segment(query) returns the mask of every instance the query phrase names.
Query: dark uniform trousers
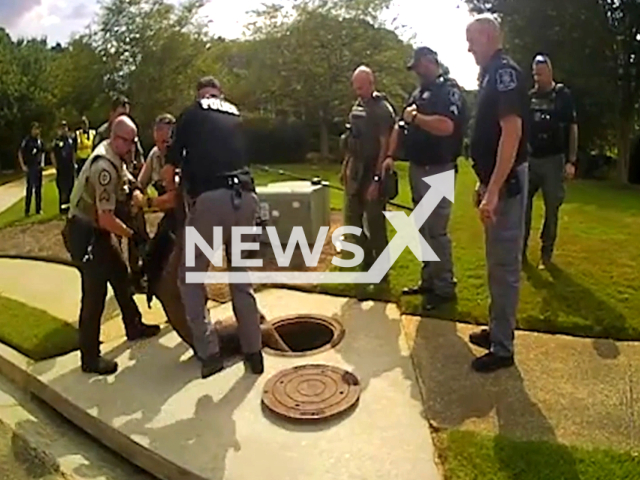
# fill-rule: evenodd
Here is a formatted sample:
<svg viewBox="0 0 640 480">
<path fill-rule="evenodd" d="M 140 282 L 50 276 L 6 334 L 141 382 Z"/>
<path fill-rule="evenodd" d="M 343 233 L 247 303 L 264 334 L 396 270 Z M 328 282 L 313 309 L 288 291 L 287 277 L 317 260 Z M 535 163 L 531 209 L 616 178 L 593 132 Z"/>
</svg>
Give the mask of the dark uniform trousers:
<svg viewBox="0 0 640 480">
<path fill-rule="evenodd" d="M 95 228 L 77 218 L 70 218 L 67 223 L 64 234 L 65 245 L 73 261 L 80 264 L 82 294 L 79 324 L 80 346 L 83 362 L 95 361 L 100 353 L 100 326 L 107 296 L 107 285 L 111 285 L 114 295 L 122 313 L 127 337 L 134 335 L 142 328 L 141 313 L 134 299 L 126 265 L 108 232 Z"/>
<path fill-rule="evenodd" d="M 557 236 L 559 210 L 564 201 L 565 195 L 564 177 L 565 161 L 564 155 L 554 155 L 540 158 L 529 157 L 529 187 L 525 226 L 524 251 L 526 255 L 531 228 L 532 218 L 533 200 L 538 191 L 542 190 L 545 214 L 543 227 L 540 235 L 542 256 L 544 260 L 551 260 Z"/>
<path fill-rule="evenodd" d="M 38 215 L 41 211 L 42 207 L 42 189 L 43 171 L 40 166 L 28 166 L 27 170 L 26 183 L 25 208 L 25 214 L 30 214 L 32 199 L 35 195 L 35 210 Z"/>
<path fill-rule="evenodd" d="M 345 194 L 345 225 L 352 226 L 362 229 L 361 235 L 352 240 L 364 250 L 365 254 L 365 268 L 370 268 L 383 252 L 388 244 L 388 238 L 385 219 L 383 212 L 385 207 L 385 201 L 381 198 L 371 201 L 366 198 L 366 192 L 368 187 L 355 194 Z M 364 219 L 366 218 L 366 232 L 364 226 Z"/>
<path fill-rule="evenodd" d="M 382 195 L 382 185 L 380 185 L 380 193 L 377 199 L 371 201 L 367 199 L 367 193 L 372 181 L 364 179 L 374 176 L 366 166 L 376 162 L 358 161 L 351 157 L 345 192 L 344 205 L 344 224 L 362 229 L 361 236 L 347 235 L 349 241 L 358 245 L 362 248 L 365 254 L 363 267 L 368 270 L 384 251 L 389 244 L 386 226 L 386 219 L 383 213 L 386 203 Z M 366 230 L 364 227 L 366 221 Z"/>
<path fill-rule="evenodd" d="M 56 173 L 56 181 L 59 197 L 59 209 L 60 213 L 68 212 L 69 208 L 70 198 L 75 181 L 73 165 L 71 164 L 68 166 L 59 166 L 59 167 Z"/>
</svg>

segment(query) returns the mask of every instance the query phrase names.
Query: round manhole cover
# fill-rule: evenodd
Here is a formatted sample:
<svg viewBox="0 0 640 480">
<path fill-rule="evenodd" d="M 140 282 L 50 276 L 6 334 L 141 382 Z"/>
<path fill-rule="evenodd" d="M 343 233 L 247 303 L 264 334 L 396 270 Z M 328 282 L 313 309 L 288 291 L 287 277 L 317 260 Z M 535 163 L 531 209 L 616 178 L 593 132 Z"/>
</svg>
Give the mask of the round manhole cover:
<svg viewBox="0 0 640 480">
<path fill-rule="evenodd" d="M 316 420 L 330 418 L 351 408 L 357 403 L 361 391 L 360 380 L 352 373 L 336 367 L 327 365 L 301 365 L 278 373 L 268 380 L 263 390 L 263 404 L 276 414 L 292 419 Z"/>
</svg>

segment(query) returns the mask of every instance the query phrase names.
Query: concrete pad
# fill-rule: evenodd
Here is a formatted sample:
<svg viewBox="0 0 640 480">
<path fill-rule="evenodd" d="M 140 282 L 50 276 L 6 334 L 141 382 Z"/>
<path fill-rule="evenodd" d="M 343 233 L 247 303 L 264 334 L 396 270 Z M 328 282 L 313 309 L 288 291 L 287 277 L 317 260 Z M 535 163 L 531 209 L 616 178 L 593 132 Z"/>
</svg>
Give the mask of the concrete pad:
<svg viewBox="0 0 640 480">
<path fill-rule="evenodd" d="M 291 291 L 269 290 L 258 294 L 259 305 L 268 318 L 295 313 L 315 313 L 339 317 L 345 325 L 346 335 L 342 343 L 333 350 L 305 358 L 266 357 L 266 372 L 260 378 L 244 372 L 243 364 L 238 364 L 207 380 L 199 379 L 199 364 L 168 327 L 160 337 L 130 346 L 116 342 L 102 347 L 120 362 L 121 370 L 114 376 L 98 378 L 81 374 L 78 353 L 36 364 L 31 371 L 35 376 L 34 391 L 64 415 L 140 466 L 162 479 L 196 479 L 235 480 L 257 478 L 268 480 L 363 479 L 440 479 L 434 460 L 434 450 L 427 422 L 421 416 L 422 408 L 409 354 L 401 329 L 400 316 L 395 306 Z M 261 408 L 262 387 L 268 379 L 281 370 L 304 363 L 326 363 L 353 371 L 361 380 L 363 388 L 359 406 L 347 416 L 317 424 L 293 424 L 276 418 Z M 212 311 L 220 319 L 232 314 L 231 305 L 225 305 Z"/>
<path fill-rule="evenodd" d="M 474 357 L 485 353 L 467 343 L 468 334 L 477 328 L 471 325 L 405 316 L 403 322 L 423 391 L 427 416 L 438 428 L 457 428 L 503 434 L 517 439 L 558 441 L 562 443 L 634 450 L 640 449 L 638 398 L 633 397 L 639 388 L 640 345 L 618 343 L 523 332 L 516 333 L 516 367 L 489 375 L 476 374 L 469 367 Z"/>
<path fill-rule="evenodd" d="M 29 305 L 46 311 L 54 316 L 72 323 L 77 322 L 80 305 L 81 282 L 78 270 L 72 267 L 45 262 L 13 259 L 0 259 L 0 294 Z"/>
</svg>

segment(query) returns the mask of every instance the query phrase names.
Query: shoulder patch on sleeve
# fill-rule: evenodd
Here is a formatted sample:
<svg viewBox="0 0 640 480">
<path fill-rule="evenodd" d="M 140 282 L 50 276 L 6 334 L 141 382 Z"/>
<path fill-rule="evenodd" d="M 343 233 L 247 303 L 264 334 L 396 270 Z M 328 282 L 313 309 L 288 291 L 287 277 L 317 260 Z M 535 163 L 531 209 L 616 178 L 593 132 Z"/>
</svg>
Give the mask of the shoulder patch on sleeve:
<svg viewBox="0 0 640 480">
<path fill-rule="evenodd" d="M 512 68 L 504 68 L 497 71 L 496 76 L 496 84 L 498 91 L 503 92 L 509 91 L 514 89 L 518 84 L 517 76 L 516 71 Z"/>
<path fill-rule="evenodd" d="M 110 184 L 112 177 L 110 172 L 109 172 L 106 168 L 101 170 L 98 176 L 98 180 L 100 185 L 102 186 L 106 186 Z"/>
</svg>

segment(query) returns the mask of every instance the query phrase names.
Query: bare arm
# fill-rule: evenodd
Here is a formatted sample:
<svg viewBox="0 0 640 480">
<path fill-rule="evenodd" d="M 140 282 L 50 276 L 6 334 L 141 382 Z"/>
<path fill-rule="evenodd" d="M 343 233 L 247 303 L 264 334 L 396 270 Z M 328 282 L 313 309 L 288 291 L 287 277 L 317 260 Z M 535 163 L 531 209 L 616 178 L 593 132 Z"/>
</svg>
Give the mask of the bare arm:
<svg viewBox="0 0 640 480">
<path fill-rule="evenodd" d="M 173 191 L 169 191 L 163 195 L 150 200 L 150 204 L 152 208 L 156 208 L 162 211 L 167 211 L 175 208 L 177 200 L 177 194 L 176 190 L 171 190 Z"/>
<path fill-rule="evenodd" d="M 110 210 L 106 211 L 98 211 L 98 223 L 100 228 L 108 231 L 118 236 L 123 237 L 130 238 L 133 234 L 133 230 L 128 227 L 120 220 L 116 217 L 113 211 Z"/>
<path fill-rule="evenodd" d="M 57 165 L 57 161 L 55 153 L 52 150 L 51 155 L 51 159 L 53 167 L 56 169 L 58 168 Z"/>
<path fill-rule="evenodd" d="M 18 153 L 18 158 L 20 165 L 21 169 L 26 172 L 26 168 L 21 150 L 19 150 Z"/>
<path fill-rule="evenodd" d="M 448 136 L 453 134 L 454 130 L 454 122 L 447 117 L 436 115 L 428 115 L 418 114 L 415 118 L 414 123 L 424 130 L 437 136 Z"/>
<path fill-rule="evenodd" d="M 386 157 L 393 157 L 397 149 L 399 135 L 400 133 L 400 128 L 397 123 L 396 123 L 389 137 L 387 149 L 386 153 Z"/>
<path fill-rule="evenodd" d="M 151 177 L 151 158 L 149 157 L 146 162 L 144 162 L 143 166 L 139 174 L 138 178 L 138 182 L 142 188 L 146 190 L 150 183 Z"/>
<path fill-rule="evenodd" d="M 519 144 L 522 134 L 522 119 L 515 115 L 510 115 L 503 118 L 500 122 L 502 131 L 497 153 L 496 165 L 487 188 L 487 192 L 497 195 L 502 187 L 512 168 L 516 157 Z"/>
<path fill-rule="evenodd" d="M 578 140 L 578 124 L 570 124 L 569 159 L 569 163 L 575 163 L 577 158 Z"/>
</svg>

